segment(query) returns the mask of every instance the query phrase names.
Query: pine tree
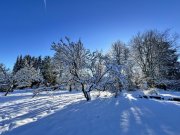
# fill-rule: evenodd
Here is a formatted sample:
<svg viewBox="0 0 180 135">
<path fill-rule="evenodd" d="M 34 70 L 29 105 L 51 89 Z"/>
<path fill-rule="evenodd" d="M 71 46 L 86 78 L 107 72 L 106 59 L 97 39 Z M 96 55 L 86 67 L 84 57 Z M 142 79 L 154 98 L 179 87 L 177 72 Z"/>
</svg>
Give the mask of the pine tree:
<svg viewBox="0 0 180 135">
<path fill-rule="evenodd" d="M 20 69 L 18 69 L 20 58 L 19 56 L 18 56 L 14 65 L 13 70 L 13 74 L 14 74 Z"/>
<path fill-rule="evenodd" d="M 4 65 L 0 63 L 0 90 L 2 91 L 6 91 L 5 97 L 8 93 L 9 92 L 12 90 L 12 83 L 13 85 L 12 79 L 12 75 L 9 71 L 9 69 L 7 69 Z"/>
<path fill-rule="evenodd" d="M 46 56 L 42 61 L 41 70 L 41 72 L 43 76 L 45 83 L 45 84 L 49 84 L 52 85 L 56 84 L 56 76 L 53 70 L 53 67 L 51 61 L 51 57 L 50 56 Z M 41 62 L 41 57 L 39 57 L 39 67 Z"/>
</svg>

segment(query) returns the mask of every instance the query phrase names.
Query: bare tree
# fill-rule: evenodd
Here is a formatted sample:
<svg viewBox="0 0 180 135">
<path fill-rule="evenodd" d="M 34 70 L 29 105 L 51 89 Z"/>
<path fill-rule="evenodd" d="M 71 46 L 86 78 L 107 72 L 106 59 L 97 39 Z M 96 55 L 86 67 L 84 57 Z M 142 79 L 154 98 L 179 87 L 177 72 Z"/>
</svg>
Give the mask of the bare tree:
<svg viewBox="0 0 180 135">
<path fill-rule="evenodd" d="M 112 79 L 114 82 L 114 86 L 116 90 L 116 94 L 115 95 L 117 96 L 120 90 L 121 91 L 123 89 L 129 89 L 131 86 L 132 85 L 131 80 L 131 61 L 129 59 L 129 50 L 125 43 L 121 42 L 122 41 L 118 41 L 114 43 L 113 42 L 110 53 L 108 54 L 109 60 L 109 66 L 111 66 L 112 67 L 110 71 L 109 75 Z"/>
<path fill-rule="evenodd" d="M 170 65 L 170 67 L 168 67 L 169 63 L 171 63 L 170 61 L 177 61 L 177 57 L 175 48 L 174 47 L 176 39 L 176 37 L 170 35 L 169 32 L 170 31 L 159 32 L 155 30 L 151 30 L 143 33 L 139 33 L 133 38 L 131 42 L 132 48 L 132 56 L 136 63 L 142 71 L 143 77 L 148 82 L 151 87 L 154 85 L 154 81 L 160 79 L 165 78 L 167 77 L 169 73 L 168 69 L 170 68 L 172 69 L 174 68 L 173 64 Z"/>
<path fill-rule="evenodd" d="M 119 65 L 121 65 L 125 64 L 129 56 L 129 51 L 125 44 L 125 43 L 122 42 L 122 41 L 118 41 L 112 44 L 112 45 L 110 54 L 113 61 Z"/>
<path fill-rule="evenodd" d="M 84 48 L 83 44 L 80 39 L 78 42 L 71 42 L 69 38 L 66 37 L 66 41 L 65 42 L 62 40 L 58 43 L 53 43 L 52 48 L 56 52 L 54 56 L 54 59 L 60 60 L 59 61 L 62 65 L 63 63 L 63 68 L 66 69 L 67 73 L 68 71 L 70 75 L 67 81 L 71 84 L 70 82 L 74 81 L 77 83 L 81 84 L 82 90 L 82 91 L 84 95 L 87 100 L 90 100 L 90 96 L 88 92 L 85 89 L 85 76 L 86 78 L 85 69 L 87 56 L 89 52 L 89 51 Z"/>
<path fill-rule="evenodd" d="M 89 58 L 89 61 L 87 62 L 88 66 L 87 65 L 87 70 L 89 74 L 89 76 L 87 82 L 88 87 L 87 90 L 88 91 L 90 92 L 91 91 L 94 89 L 101 91 L 104 91 L 105 89 L 105 87 L 109 81 L 109 79 L 107 79 L 108 74 L 111 69 L 112 68 L 107 65 L 107 57 L 102 54 L 102 52 L 94 51 L 96 52 L 91 53 L 88 58 Z"/>
<path fill-rule="evenodd" d="M 65 77 L 69 85 L 70 89 L 71 89 L 71 85 L 75 84 L 73 83 L 79 84 L 81 85 L 82 91 L 87 101 L 91 99 L 90 92 L 93 90 L 103 90 L 106 82 L 107 84 L 108 79 L 105 79 L 105 77 L 109 71 L 111 67 L 106 66 L 106 58 L 102 53 L 97 51 L 91 53 L 89 50 L 85 49 L 81 41 L 75 42 L 71 42 L 67 37 L 65 42 L 61 40 L 60 43 L 55 44 L 55 42 L 52 46 L 52 49 L 56 52 L 54 56 L 54 59 L 60 63 L 63 64 L 63 74 L 67 74 L 66 75 Z"/>
</svg>

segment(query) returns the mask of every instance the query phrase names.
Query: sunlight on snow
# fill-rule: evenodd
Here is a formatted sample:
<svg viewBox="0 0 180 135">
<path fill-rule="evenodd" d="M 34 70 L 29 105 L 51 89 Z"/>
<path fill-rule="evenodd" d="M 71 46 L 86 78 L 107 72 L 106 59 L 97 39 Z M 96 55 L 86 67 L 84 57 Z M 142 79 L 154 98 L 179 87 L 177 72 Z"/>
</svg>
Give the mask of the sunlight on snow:
<svg viewBox="0 0 180 135">
<path fill-rule="evenodd" d="M 121 117 L 121 118 L 120 122 L 121 120 L 120 125 L 124 133 L 128 132 L 129 128 L 129 112 L 127 111 L 123 111 Z"/>
<path fill-rule="evenodd" d="M 125 97 L 126 98 L 131 101 L 132 100 L 138 100 L 132 96 L 132 94 L 125 93 L 124 95 Z"/>
</svg>

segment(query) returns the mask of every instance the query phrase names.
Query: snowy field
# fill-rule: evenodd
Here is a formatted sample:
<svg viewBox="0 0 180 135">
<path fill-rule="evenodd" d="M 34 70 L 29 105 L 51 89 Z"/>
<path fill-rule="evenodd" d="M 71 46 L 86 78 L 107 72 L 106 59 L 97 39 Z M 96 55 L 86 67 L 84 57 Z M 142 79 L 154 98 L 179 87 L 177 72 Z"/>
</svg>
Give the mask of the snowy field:
<svg viewBox="0 0 180 135">
<path fill-rule="evenodd" d="M 16 91 L 12 93 L 6 97 L 0 95 L 0 134 L 5 135 L 77 135 L 180 135 L 180 128 L 179 124 L 180 118 L 180 102 L 169 101 L 163 100 L 158 100 L 139 98 L 138 97 L 141 92 L 132 92 L 128 93 L 124 92 L 117 98 L 112 97 L 109 93 L 101 93 L 101 97 L 96 98 L 97 93 L 93 93 L 92 101 L 86 102 L 81 92 L 77 92 L 75 91 L 70 93 L 67 91 L 59 91 L 51 93 L 44 92 L 37 97 L 32 98 L 32 90 L 26 90 L 24 91 Z M 165 96 L 173 96 L 180 97 L 180 93 L 176 92 L 166 92 L 162 91 L 158 94 Z"/>
</svg>

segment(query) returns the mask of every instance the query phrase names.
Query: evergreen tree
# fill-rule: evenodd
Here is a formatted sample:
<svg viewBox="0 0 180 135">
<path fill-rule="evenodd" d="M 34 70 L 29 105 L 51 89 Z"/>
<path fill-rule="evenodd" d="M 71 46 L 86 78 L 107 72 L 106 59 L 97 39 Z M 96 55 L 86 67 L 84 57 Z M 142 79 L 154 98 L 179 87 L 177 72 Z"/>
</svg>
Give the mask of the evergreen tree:
<svg viewBox="0 0 180 135">
<path fill-rule="evenodd" d="M 51 57 L 50 56 L 46 56 L 42 61 L 41 70 L 41 72 L 43 76 L 45 83 L 46 84 L 50 83 L 48 84 L 53 85 L 56 83 L 56 76 L 53 70 L 53 67 L 51 61 Z M 39 57 L 39 63 L 41 61 L 41 57 Z"/>
<path fill-rule="evenodd" d="M 29 55 L 25 55 L 24 58 L 21 54 L 20 56 L 18 56 L 14 65 L 13 70 L 13 74 L 14 74 L 18 73 L 16 72 L 28 65 L 34 67 L 36 70 L 41 69 L 42 61 L 42 60 L 41 56 L 37 57 L 33 57 Z"/>
<path fill-rule="evenodd" d="M 0 91 L 6 91 L 5 97 L 8 93 L 9 92 L 12 90 L 13 81 L 12 83 L 12 75 L 9 71 L 9 69 L 7 69 L 4 65 L 0 63 Z"/>
<path fill-rule="evenodd" d="M 14 74 L 20 69 L 18 69 L 20 58 L 19 56 L 18 56 L 14 65 L 13 70 L 13 74 Z"/>
<path fill-rule="evenodd" d="M 39 85 L 43 80 L 42 76 L 39 70 L 37 70 L 33 67 L 28 65 L 28 61 L 27 64 L 25 61 L 25 67 L 20 69 L 14 76 L 14 80 L 15 84 L 17 87 L 18 88 L 23 88 L 32 87 L 35 83 L 35 85 Z"/>
</svg>

